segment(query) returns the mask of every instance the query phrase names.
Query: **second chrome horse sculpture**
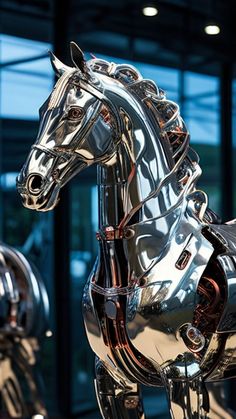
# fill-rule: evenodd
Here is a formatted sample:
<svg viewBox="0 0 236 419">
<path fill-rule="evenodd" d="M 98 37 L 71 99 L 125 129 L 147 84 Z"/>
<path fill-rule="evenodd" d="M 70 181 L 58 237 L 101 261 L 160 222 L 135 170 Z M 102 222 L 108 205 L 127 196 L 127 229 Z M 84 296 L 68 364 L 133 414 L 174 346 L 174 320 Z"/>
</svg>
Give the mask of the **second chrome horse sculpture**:
<svg viewBox="0 0 236 419">
<path fill-rule="evenodd" d="M 5 419 L 13 418 L 28 419 L 46 419 L 48 416 L 43 398 L 42 379 L 39 360 L 40 356 L 40 346 L 47 330 L 49 322 L 49 306 L 47 293 L 41 277 L 35 268 L 21 253 L 5 244 L 0 243 L 0 418 Z"/>
<path fill-rule="evenodd" d="M 196 189 L 196 183 L 201 173 L 197 154 L 189 146 L 189 135 L 176 104 L 167 99 L 163 91 L 152 81 L 143 79 L 139 71 L 130 65 L 121 65 L 94 58 L 86 62 L 82 51 L 72 41 L 71 48 L 73 67 L 66 66 L 51 53 L 52 65 L 59 78 L 51 94 L 40 110 L 40 125 L 38 137 L 17 180 L 18 188 L 26 207 L 40 211 L 52 210 L 57 203 L 60 189 L 74 176 L 90 165 L 97 164 L 99 197 L 99 255 L 84 290 L 83 303 L 84 320 L 89 342 L 96 356 L 96 375 L 95 384 L 98 402 L 102 416 L 111 419 L 144 418 L 140 384 L 166 387 L 171 418 L 216 418 L 205 383 L 226 379 L 236 375 L 236 250 L 236 223 L 220 224 L 219 218 L 208 207 L 206 194 Z M 233 417 L 224 410 L 223 417 Z"/>
</svg>

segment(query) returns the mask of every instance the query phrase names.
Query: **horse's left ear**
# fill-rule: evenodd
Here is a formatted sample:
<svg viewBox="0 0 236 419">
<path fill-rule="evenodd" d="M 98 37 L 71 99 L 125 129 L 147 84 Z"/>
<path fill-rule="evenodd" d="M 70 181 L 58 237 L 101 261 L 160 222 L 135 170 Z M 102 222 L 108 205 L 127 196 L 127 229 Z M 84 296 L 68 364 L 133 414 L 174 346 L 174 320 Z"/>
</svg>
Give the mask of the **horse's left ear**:
<svg viewBox="0 0 236 419">
<path fill-rule="evenodd" d="M 71 41 L 70 44 L 70 52 L 72 61 L 76 67 L 80 69 L 82 73 L 85 73 L 86 71 L 86 63 L 83 52 L 75 42 Z"/>
<path fill-rule="evenodd" d="M 57 76 L 59 77 L 64 73 L 67 71 L 71 70 L 71 67 L 69 67 L 64 64 L 50 51 L 47 52 L 49 53 L 52 66 Z"/>
</svg>

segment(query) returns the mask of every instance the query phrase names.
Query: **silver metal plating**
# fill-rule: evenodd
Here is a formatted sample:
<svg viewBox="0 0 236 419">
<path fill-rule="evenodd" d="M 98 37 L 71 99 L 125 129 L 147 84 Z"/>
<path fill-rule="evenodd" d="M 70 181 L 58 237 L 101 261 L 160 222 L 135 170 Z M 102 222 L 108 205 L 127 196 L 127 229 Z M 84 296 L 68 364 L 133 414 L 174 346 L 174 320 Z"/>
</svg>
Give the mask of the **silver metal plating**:
<svg viewBox="0 0 236 419">
<path fill-rule="evenodd" d="M 0 386 L 1 408 L 1 417 L 22 418 L 33 418 L 39 415 L 42 418 L 48 418 L 42 395 L 42 379 L 38 361 L 40 349 L 40 343 L 48 327 L 48 321 L 49 307 L 47 294 L 43 283 L 39 275 L 22 254 L 12 248 L 1 243 L 0 246 Z"/>
<path fill-rule="evenodd" d="M 208 208 L 206 194 L 195 187 L 201 171 L 197 154 L 189 147 L 189 133 L 180 115 L 178 105 L 167 99 L 165 93 L 150 80 L 145 80 L 135 68 L 127 64 L 119 65 L 95 58 L 86 62 L 82 52 L 75 43 L 71 43 L 71 55 L 75 67 L 67 67 L 51 54 L 52 64 L 59 78 L 52 93 L 40 110 L 40 124 L 38 137 L 17 180 L 17 185 L 25 206 L 40 211 L 52 210 L 57 203 L 60 189 L 74 176 L 89 165 L 98 164 L 99 208 L 98 257 L 84 290 L 83 305 L 84 320 L 89 342 L 97 358 L 95 387 L 101 413 L 104 418 L 144 418 L 139 385 L 166 386 L 172 418 L 218 418 L 223 405 L 226 417 L 232 417 L 221 399 L 219 404 L 212 395 L 212 385 L 209 393 L 205 383 L 235 376 L 235 338 L 236 334 L 234 294 L 236 285 L 235 270 L 236 223 L 221 224 L 218 216 Z M 214 413 L 208 400 L 214 400 Z"/>
</svg>

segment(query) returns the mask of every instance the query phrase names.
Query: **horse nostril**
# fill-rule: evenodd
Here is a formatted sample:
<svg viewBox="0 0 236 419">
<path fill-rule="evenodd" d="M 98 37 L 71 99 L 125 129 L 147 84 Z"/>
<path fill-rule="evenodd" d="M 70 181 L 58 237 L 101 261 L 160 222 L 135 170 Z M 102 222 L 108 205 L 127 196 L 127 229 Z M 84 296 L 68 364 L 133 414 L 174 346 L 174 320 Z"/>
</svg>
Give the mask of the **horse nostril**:
<svg viewBox="0 0 236 419">
<path fill-rule="evenodd" d="M 41 189 L 43 184 L 43 180 L 42 176 L 38 174 L 33 174 L 35 175 L 31 175 L 28 180 L 27 185 L 29 192 L 31 192 L 33 194 L 37 194 L 39 193 Z"/>
</svg>

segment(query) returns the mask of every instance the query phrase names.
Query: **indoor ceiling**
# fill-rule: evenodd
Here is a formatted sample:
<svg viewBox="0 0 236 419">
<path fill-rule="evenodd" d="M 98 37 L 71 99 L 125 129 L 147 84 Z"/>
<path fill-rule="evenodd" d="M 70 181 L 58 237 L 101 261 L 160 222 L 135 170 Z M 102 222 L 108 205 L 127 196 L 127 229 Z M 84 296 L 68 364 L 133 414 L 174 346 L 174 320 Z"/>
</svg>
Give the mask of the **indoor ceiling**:
<svg viewBox="0 0 236 419">
<path fill-rule="evenodd" d="M 163 65 L 217 74 L 219 70 L 219 63 L 234 61 L 236 49 L 235 25 L 236 17 L 236 4 L 234 0 L 162 0 L 151 2 L 158 8 L 158 14 L 153 17 L 147 17 L 142 14 L 142 7 L 149 2 L 138 0 L 54 0 L 2 0 L 0 8 L 2 32 L 22 37 L 52 42 L 55 25 L 59 25 L 57 33 L 61 30 L 65 34 L 68 27 L 67 40 L 73 39 L 79 43 L 84 50 Z M 205 34 L 204 29 L 205 25 L 210 22 L 218 24 L 221 30 L 220 35 L 210 36 Z M 62 27 L 64 21 L 66 27 Z"/>
</svg>

